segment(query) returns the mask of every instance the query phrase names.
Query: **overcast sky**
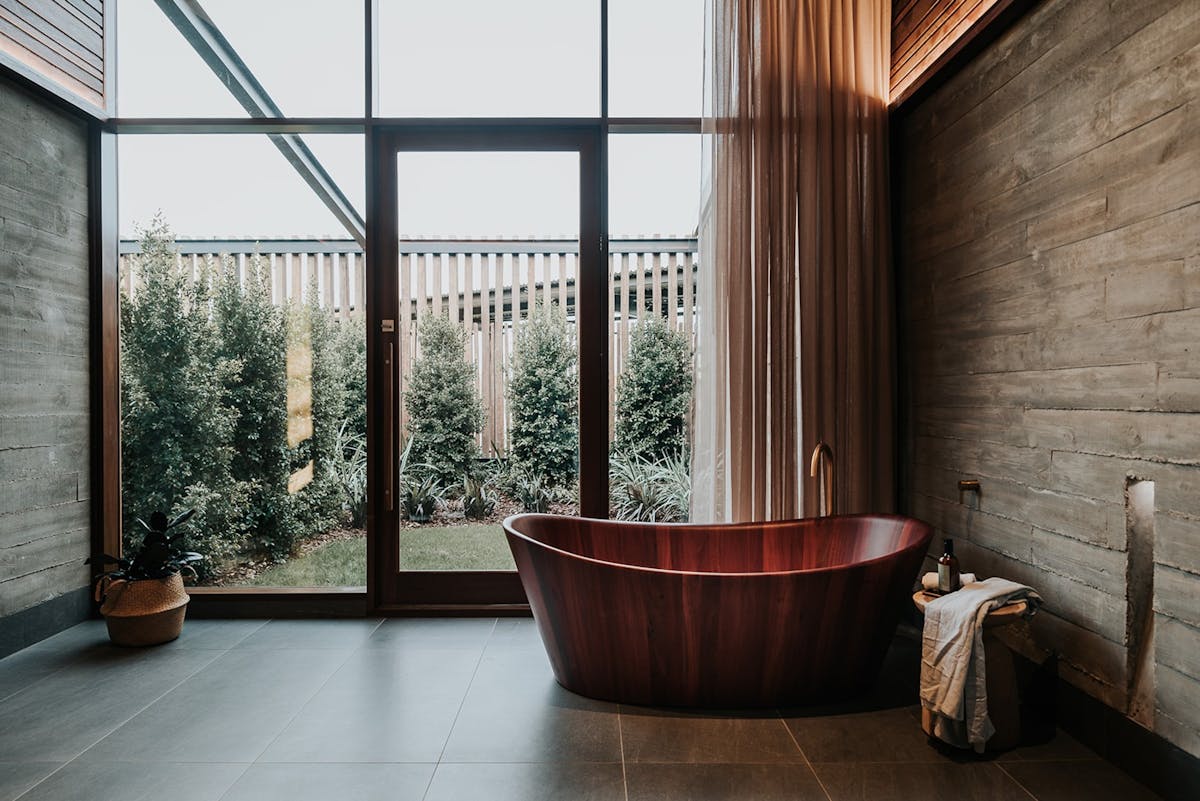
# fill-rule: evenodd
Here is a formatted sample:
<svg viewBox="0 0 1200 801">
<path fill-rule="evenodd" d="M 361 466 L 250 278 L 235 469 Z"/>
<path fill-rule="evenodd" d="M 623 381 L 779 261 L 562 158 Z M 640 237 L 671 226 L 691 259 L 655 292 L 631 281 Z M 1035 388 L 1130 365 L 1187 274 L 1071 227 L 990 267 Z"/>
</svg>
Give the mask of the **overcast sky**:
<svg viewBox="0 0 1200 801">
<path fill-rule="evenodd" d="M 593 116 L 599 113 L 599 0 L 380 0 L 380 113 L 390 116 Z M 119 157 L 121 234 L 128 237 L 160 208 L 179 236 L 343 236 L 347 235 L 264 135 L 133 135 L 121 137 Z M 407 235 L 574 235 L 578 228 L 578 166 L 574 154 L 405 154 L 399 162 L 401 232 Z M 202 0 L 202 5 L 287 116 L 360 116 L 363 99 L 362 3 L 355 0 Z M 610 0 L 610 111 L 615 116 L 695 116 L 700 113 L 704 0 Z M 150 0 L 120 0 L 118 11 L 118 110 L 121 117 L 246 116 L 243 110 Z M 698 216 L 700 160 L 699 136 L 621 135 L 610 141 L 610 229 L 613 234 L 691 234 Z M 361 135 L 305 136 L 311 149 L 361 212 L 364 193 L 364 141 Z"/>
</svg>

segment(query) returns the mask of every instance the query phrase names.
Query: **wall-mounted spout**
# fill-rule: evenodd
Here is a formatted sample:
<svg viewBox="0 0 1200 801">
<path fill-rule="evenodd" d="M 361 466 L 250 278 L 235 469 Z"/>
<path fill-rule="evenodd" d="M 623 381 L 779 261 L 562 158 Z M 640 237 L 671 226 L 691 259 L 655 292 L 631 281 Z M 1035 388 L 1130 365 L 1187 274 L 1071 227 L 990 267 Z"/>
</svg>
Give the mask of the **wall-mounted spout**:
<svg viewBox="0 0 1200 801">
<path fill-rule="evenodd" d="M 833 487 L 833 453 L 831 447 L 823 441 L 819 441 L 812 452 L 810 463 L 810 477 L 818 478 L 818 490 L 820 494 L 818 516 L 826 516 L 833 513 L 834 496 Z"/>
</svg>

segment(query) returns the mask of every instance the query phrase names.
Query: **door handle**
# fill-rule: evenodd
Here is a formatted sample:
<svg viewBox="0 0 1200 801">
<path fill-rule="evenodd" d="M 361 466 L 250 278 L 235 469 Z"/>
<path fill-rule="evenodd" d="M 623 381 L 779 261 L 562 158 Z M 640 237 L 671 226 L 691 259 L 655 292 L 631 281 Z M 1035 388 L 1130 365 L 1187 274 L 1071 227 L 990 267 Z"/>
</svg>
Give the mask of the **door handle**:
<svg viewBox="0 0 1200 801">
<path fill-rule="evenodd" d="M 384 493 L 388 512 L 395 509 L 394 497 L 395 470 L 394 401 L 394 343 L 389 342 L 386 363 L 386 385 L 385 397 L 386 401 L 385 422 L 385 480 Z"/>
</svg>

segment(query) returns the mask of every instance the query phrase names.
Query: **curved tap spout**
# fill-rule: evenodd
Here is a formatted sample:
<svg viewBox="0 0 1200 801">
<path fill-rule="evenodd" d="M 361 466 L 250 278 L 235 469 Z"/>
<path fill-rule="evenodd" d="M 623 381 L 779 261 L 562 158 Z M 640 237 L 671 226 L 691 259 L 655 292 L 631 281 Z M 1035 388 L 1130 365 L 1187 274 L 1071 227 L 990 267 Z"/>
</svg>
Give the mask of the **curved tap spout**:
<svg viewBox="0 0 1200 801">
<path fill-rule="evenodd" d="M 833 453 L 831 447 L 823 441 L 819 441 L 813 450 L 810 462 L 810 477 L 818 478 L 818 490 L 822 491 L 819 506 L 818 516 L 826 516 L 833 513 Z"/>
</svg>

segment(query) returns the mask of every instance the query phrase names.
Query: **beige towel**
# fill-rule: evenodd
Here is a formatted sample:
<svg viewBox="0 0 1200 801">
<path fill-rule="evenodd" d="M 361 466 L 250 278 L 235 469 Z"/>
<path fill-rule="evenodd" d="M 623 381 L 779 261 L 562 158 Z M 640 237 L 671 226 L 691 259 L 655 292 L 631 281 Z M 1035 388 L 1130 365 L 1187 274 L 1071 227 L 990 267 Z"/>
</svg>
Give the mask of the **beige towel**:
<svg viewBox="0 0 1200 801">
<path fill-rule="evenodd" d="M 983 620 L 990 610 L 1020 600 L 1027 601 L 1027 615 L 1032 615 L 1042 600 L 1030 587 L 1004 579 L 991 578 L 937 598 L 925 605 L 920 692 L 922 706 L 932 712 L 934 719 L 934 733 L 939 739 L 959 747 L 971 747 L 981 753 L 995 730 L 987 714 L 985 659 L 982 637 Z"/>
</svg>

